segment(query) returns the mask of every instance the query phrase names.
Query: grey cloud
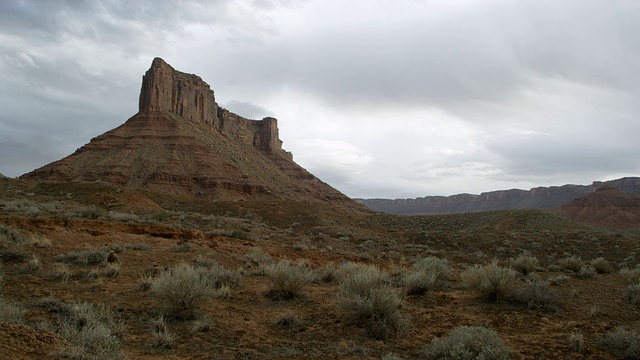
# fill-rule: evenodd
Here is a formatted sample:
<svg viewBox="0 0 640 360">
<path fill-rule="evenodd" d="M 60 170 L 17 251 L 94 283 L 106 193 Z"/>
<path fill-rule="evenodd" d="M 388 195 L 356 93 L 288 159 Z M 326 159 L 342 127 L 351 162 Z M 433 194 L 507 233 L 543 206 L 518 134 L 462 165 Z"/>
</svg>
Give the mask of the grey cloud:
<svg viewBox="0 0 640 360">
<path fill-rule="evenodd" d="M 249 119 L 261 119 L 269 116 L 273 117 L 275 113 L 261 106 L 252 103 L 247 101 L 232 100 L 220 105 L 230 110 L 230 111 Z"/>
</svg>

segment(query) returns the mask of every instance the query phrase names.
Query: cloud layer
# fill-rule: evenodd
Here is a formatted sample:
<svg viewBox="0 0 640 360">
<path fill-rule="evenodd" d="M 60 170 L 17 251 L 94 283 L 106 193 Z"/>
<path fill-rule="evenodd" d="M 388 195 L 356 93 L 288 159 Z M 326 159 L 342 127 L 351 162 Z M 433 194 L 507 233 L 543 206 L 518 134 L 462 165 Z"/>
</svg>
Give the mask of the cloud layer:
<svg viewBox="0 0 640 360">
<path fill-rule="evenodd" d="M 140 77 L 158 55 L 180 70 L 198 74 L 213 87 L 219 104 L 250 118 L 278 117 L 285 148 L 292 151 L 297 162 L 347 195 L 358 197 L 410 197 L 577 183 L 638 175 L 640 152 L 637 144 L 640 85 L 640 5 L 633 2 L 601 0 L 551 1 L 464 0 L 382 1 L 199 1 L 30 1 L 0 3 L 0 95 L 5 105 L 0 115 L 0 172 L 14 177 L 67 155 L 93 137 L 120 124 L 136 112 Z"/>
</svg>

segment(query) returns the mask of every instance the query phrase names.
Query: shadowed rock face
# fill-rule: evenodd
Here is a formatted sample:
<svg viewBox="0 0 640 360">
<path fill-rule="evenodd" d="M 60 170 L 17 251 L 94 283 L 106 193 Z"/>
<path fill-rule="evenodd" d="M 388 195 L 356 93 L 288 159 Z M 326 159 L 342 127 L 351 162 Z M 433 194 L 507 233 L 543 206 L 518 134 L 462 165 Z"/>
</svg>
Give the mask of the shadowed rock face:
<svg viewBox="0 0 640 360">
<path fill-rule="evenodd" d="M 258 121 L 246 119 L 219 107 L 215 101 L 214 93 L 200 77 L 177 71 L 157 57 L 144 76 L 139 101 L 139 112 L 120 126 L 96 137 L 71 155 L 22 176 L 23 178 L 56 181 L 101 181 L 183 196 L 195 196 L 199 198 L 232 200 L 243 199 L 263 200 L 272 199 L 312 200 L 328 201 L 362 209 L 360 205 L 318 179 L 293 161 L 291 154 L 282 150 L 276 119 L 268 118 Z"/>
</svg>

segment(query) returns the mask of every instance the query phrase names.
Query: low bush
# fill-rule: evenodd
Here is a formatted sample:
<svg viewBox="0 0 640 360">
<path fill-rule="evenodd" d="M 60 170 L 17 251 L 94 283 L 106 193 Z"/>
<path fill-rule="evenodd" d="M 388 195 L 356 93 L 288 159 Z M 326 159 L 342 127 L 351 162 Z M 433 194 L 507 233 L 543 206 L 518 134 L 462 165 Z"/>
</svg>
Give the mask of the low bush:
<svg viewBox="0 0 640 360">
<path fill-rule="evenodd" d="M 634 331 L 628 330 L 622 327 L 617 327 L 607 333 L 597 341 L 598 345 L 615 356 L 626 359 L 636 359 L 640 358 L 640 336 Z"/>
<path fill-rule="evenodd" d="M 572 256 L 568 256 L 564 258 L 559 260 L 558 263 L 561 269 L 572 271 L 576 273 L 580 271 L 584 266 L 584 262 L 580 257 Z"/>
<path fill-rule="evenodd" d="M 122 341 L 124 334 L 124 324 L 114 319 L 112 311 L 107 307 L 103 305 L 97 306 L 87 303 L 72 304 L 69 313 L 63 313 L 60 323 L 60 327 L 57 332 L 73 345 L 80 355 L 81 358 L 100 359 L 119 359 L 125 357 L 122 348 Z"/>
<path fill-rule="evenodd" d="M 313 280 L 313 273 L 303 266 L 287 261 L 280 261 L 278 263 L 267 265 L 264 270 L 271 283 L 270 289 L 267 293 L 267 297 L 274 300 L 287 300 L 302 296 L 301 295 L 302 288 L 307 284 Z"/>
<path fill-rule="evenodd" d="M 600 257 L 591 261 L 590 265 L 597 273 L 602 274 L 606 274 L 611 272 L 612 268 L 609 262 L 605 259 L 601 257 Z"/>
<path fill-rule="evenodd" d="M 8 301 L 3 298 L 0 298 L 0 322 L 13 323 L 23 323 L 25 318 L 26 310 L 23 306 L 17 303 L 12 302 Z"/>
<path fill-rule="evenodd" d="M 21 232 L 9 226 L 4 225 L 0 225 L 0 243 L 22 244 L 28 241 L 28 238 Z"/>
<path fill-rule="evenodd" d="M 624 293 L 627 298 L 631 303 L 635 304 L 639 304 L 640 302 L 640 283 L 635 283 L 637 284 L 630 284 L 624 291 Z"/>
<path fill-rule="evenodd" d="M 625 268 L 620 270 L 620 274 L 625 278 L 628 284 L 640 284 L 640 267 L 638 267 L 631 269 Z"/>
<path fill-rule="evenodd" d="M 111 249 L 107 248 L 101 249 L 90 249 L 78 252 L 76 251 L 72 251 L 66 254 L 60 254 L 55 256 L 54 259 L 55 261 L 76 265 L 87 266 L 91 266 L 100 264 L 107 261 L 111 253 L 113 253 Z"/>
<path fill-rule="evenodd" d="M 434 359 L 479 360 L 502 360 L 511 359 L 512 351 L 496 333 L 489 329 L 483 327 L 473 326 L 463 326 L 455 329 L 443 338 L 434 339 L 431 343 L 423 349 L 423 355 L 428 359 Z"/>
<path fill-rule="evenodd" d="M 388 275 L 371 266 L 356 266 L 341 275 L 338 295 L 343 301 L 340 305 L 344 308 L 348 322 L 354 324 L 365 327 L 368 335 L 376 339 L 385 339 L 390 336 L 403 333 L 406 329 L 407 325 L 399 310 L 402 302 L 398 295 L 388 283 Z"/>
<path fill-rule="evenodd" d="M 584 348 L 584 339 L 582 333 L 576 332 L 572 332 L 568 337 L 567 341 L 568 345 L 570 351 L 574 352 L 579 353 L 583 352 Z"/>
<path fill-rule="evenodd" d="M 495 259 L 489 264 L 482 266 L 477 265 L 462 273 L 462 280 L 469 286 L 475 289 L 484 300 L 495 302 L 503 298 L 507 298 L 512 294 L 516 281 L 516 272 L 508 268 L 500 267 Z"/>
<path fill-rule="evenodd" d="M 419 270 L 411 273 L 405 277 L 403 283 L 405 288 L 408 295 L 422 295 L 426 293 L 432 289 L 435 285 L 437 278 L 436 274 L 425 271 Z"/>
<path fill-rule="evenodd" d="M 161 317 L 151 322 L 152 327 L 152 331 L 153 341 L 152 345 L 154 348 L 171 349 L 174 347 L 174 337 L 169 331 L 166 321 L 165 317 L 161 316 Z"/>
<path fill-rule="evenodd" d="M 448 260 L 432 256 L 431 256 L 420 259 L 413 264 L 413 268 L 417 271 L 423 271 L 429 274 L 435 275 L 436 282 L 441 282 L 441 281 L 450 279 L 451 275 L 451 272 Z"/>
<path fill-rule="evenodd" d="M 187 263 L 181 263 L 173 269 L 164 272 L 152 279 L 144 278 L 140 289 L 146 288 L 145 284 L 150 282 L 150 288 L 164 305 L 167 316 L 186 319 L 193 318 L 198 307 L 210 297 L 228 295 L 229 289 L 238 287 L 241 281 L 239 275 L 220 266 L 208 269 L 204 268 L 195 268 Z"/>
<path fill-rule="evenodd" d="M 548 282 L 536 279 L 532 281 L 528 281 L 525 285 L 517 289 L 512 299 L 516 302 L 526 306 L 530 309 L 543 309 L 553 311 L 558 310 L 558 306 L 559 296 L 550 286 Z"/>
<path fill-rule="evenodd" d="M 124 245 L 125 249 L 129 250 L 140 251 L 150 251 L 151 249 L 152 248 L 148 245 L 143 243 L 132 244 L 134 243 L 128 243 Z"/>
<path fill-rule="evenodd" d="M 527 275 L 537 270 L 539 263 L 538 259 L 536 257 L 525 254 L 520 254 L 518 257 L 510 259 L 510 264 L 513 269 L 524 275 Z"/>
<path fill-rule="evenodd" d="M 62 263 L 57 263 L 59 264 L 55 264 L 55 270 L 52 272 L 45 275 L 44 278 L 48 280 L 54 280 L 67 281 L 69 280 L 71 276 L 71 272 L 69 268 L 66 264 Z"/>
</svg>

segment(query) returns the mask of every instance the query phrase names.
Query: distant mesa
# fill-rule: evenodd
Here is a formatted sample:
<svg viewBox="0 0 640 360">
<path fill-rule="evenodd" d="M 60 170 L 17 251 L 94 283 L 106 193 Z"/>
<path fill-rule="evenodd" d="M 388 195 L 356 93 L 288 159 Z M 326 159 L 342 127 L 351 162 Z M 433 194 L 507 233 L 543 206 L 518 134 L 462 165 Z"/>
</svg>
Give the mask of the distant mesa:
<svg viewBox="0 0 640 360">
<path fill-rule="evenodd" d="M 269 117 L 259 120 L 246 119 L 218 106 L 210 86 L 198 76 L 177 71 L 162 59 L 156 57 L 143 77 L 139 101 L 139 112 L 120 126 L 94 138 L 71 155 L 21 176 L 21 178 L 54 181 L 100 181 L 175 195 L 216 200 L 264 199 L 319 200 L 362 208 L 357 203 L 318 179 L 293 161 L 291 153 L 284 151 L 278 134 L 277 119 Z"/>
<path fill-rule="evenodd" d="M 430 196 L 411 199 L 355 199 L 372 210 L 395 214 L 413 215 L 424 214 L 446 214 L 498 210 L 521 209 L 548 209 L 555 208 L 600 189 L 620 189 L 623 193 L 640 194 L 640 177 L 628 177 L 604 182 L 594 182 L 590 185 L 569 185 L 533 188 L 527 191 L 516 189 L 486 192 L 479 195 L 469 194 L 463 194 L 448 196 Z"/>
</svg>

